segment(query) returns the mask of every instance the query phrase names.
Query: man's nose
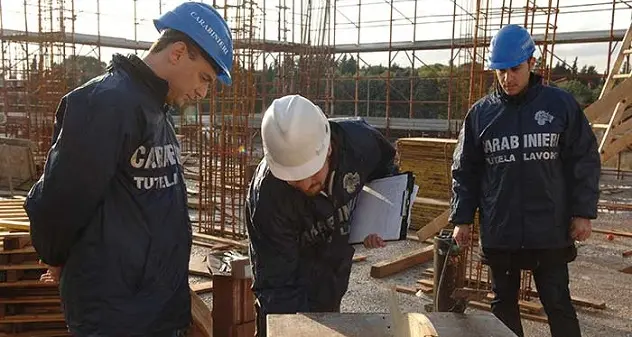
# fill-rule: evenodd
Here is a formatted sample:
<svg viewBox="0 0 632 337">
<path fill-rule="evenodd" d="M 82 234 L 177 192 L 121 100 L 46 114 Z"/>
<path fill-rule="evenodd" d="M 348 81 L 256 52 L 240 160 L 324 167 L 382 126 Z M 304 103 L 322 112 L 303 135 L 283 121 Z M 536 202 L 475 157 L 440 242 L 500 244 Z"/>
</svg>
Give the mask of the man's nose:
<svg viewBox="0 0 632 337">
<path fill-rule="evenodd" d="M 301 181 L 300 180 L 297 184 L 297 187 L 302 191 L 308 191 L 311 186 L 311 180 L 309 179 L 305 179 Z"/>
<path fill-rule="evenodd" d="M 199 88 L 195 90 L 196 95 L 198 99 L 204 99 L 208 93 L 208 84 L 204 84 Z"/>
</svg>

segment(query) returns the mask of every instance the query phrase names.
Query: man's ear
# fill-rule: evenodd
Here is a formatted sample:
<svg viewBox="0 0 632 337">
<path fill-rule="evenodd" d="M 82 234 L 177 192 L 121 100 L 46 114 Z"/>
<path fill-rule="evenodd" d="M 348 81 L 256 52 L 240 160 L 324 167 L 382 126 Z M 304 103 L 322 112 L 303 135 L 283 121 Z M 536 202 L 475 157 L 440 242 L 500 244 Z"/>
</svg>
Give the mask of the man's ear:
<svg viewBox="0 0 632 337">
<path fill-rule="evenodd" d="M 173 65 L 177 64 L 181 59 L 187 55 L 187 48 L 186 44 L 180 41 L 179 41 L 172 43 L 169 47 L 168 52 L 169 50 L 168 58 L 170 63 Z"/>
<path fill-rule="evenodd" d="M 327 156 L 329 157 L 331 155 L 332 151 L 332 146 L 330 143 L 328 150 Z"/>
<path fill-rule="evenodd" d="M 529 68 L 530 71 L 535 69 L 536 58 L 535 57 L 531 57 L 528 62 Z"/>
</svg>

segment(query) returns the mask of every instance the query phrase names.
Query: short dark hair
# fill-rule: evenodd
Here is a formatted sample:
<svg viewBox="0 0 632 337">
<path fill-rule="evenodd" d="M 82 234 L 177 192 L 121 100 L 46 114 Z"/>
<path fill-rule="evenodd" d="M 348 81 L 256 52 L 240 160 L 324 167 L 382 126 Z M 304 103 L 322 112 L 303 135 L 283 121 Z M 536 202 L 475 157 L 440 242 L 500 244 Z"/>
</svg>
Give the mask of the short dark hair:
<svg viewBox="0 0 632 337">
<path fill-rule="evenodd" d="M 159 38 L 153 43 L 149 50 L 149 53 L 157 53 L 165 49 L 169 45 L 178 42 L 182 42 L 186 45 L 190 59 L 194 60 L 201 54 L 219 76 L 221 69 L 217 63 L 192 39 L 184 33 L 174 29 L 166 28 Z"/>
</svg>

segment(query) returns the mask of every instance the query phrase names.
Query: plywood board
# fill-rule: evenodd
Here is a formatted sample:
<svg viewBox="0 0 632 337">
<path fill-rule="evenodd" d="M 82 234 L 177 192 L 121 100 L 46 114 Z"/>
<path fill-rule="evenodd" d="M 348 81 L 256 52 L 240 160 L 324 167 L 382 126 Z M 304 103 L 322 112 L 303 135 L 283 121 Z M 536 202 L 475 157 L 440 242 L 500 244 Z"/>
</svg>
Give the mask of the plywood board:
<svg viewBox="0 0 632 337">
<path fill-rule="evenodd" d="M 389 314 L 349 313 L 306 313 L 304 314 L 272 314 L 267 316 L 268 337 L 321 337 L 325 336 L 332 337 L 395 337 L 392 319 Z M 423 315 L 429 320 L 440 337 L 517 337 L 503 323 L 490 313 L 470 314 L 446 313 L 424 313 Z"/>
</svg>

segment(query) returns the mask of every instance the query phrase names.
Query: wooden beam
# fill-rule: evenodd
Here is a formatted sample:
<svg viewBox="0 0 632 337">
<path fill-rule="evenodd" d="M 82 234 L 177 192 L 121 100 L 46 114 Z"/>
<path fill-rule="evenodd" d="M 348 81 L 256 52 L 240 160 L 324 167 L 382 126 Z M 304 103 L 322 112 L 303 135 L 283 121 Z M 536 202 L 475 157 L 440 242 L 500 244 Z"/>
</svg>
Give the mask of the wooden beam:
<svg viewBox="0 0 632 337">
<path fill-rule="evenodd" d="M 213 291 L 213 282 L 211 281 L 204 281 L 206 282 L 201 282 L 190 285 L 190 289 L 195 293 L 199 295 L 200 294 L 211 292 Z"/>
<path fill-rule="evenodd" d="M 614 136 L 613 126 L 616 126 L 620 122 L 626 103 L 625 99 L 618 102 L 615 107 L 608 124 L 604 132 L 604 134 L 598 148 L 598 152 L 603 155 L 604 149 L 609 143 L 610 144 Z"/>
<path fill-rule="evenodd" d="M 199 233 L 193 233 L 193 238 L 196 239 L 201 240 L 205 240 L 217 242 L 231 245 L 240 248 L 247 249 L 248 247 L 248 243 L 230 239 L 218 237 L 210 235 Z"/>
<path fill-rule="evenodd" d="M 29 231 L 30 229 L 30 223 L 26 221 L 17 221 L 5 219 L 0 219 L 0 227 L 4 227 L 4 228 L 12 230 Z"/>
<path fill-rule="evenodd" d="M 606 305 L 605 301 L 595 301 L 582 298 L 574 296 L 571 296 L 571 302 L 576 305 L 580 306 L 593 308 L 598 309 L 605 309 Z"/>
<path fill-rule="evenodd" d="M 416 232 L 420 242 L 421 241 L 424 241 L 430 238 L 448 225 L 448 221 L 450 212 L 450 209 L 447 209 L 437 217 L 429 223 Z"/>
<path fill-rule="evenodd" d="M 628 78 L 619 84 L 601 98 L 585 108 L 584 112 L 586 116 L 591 123 L 600 124 L 607 123 L 611 113 L 618 102 L 624 99 L 630 100 L 632 93 L 632 78 Z"/>
<path fill-rule="evenodd" d="M 619 72 L 623 62 L 627 51 L 631 44 L 632 40 L 632 21 L 627 30 L 623 40 L 621 43 L 621 47 L 616 59 L 615 59 L 607 77 L 602 88 L 600 95 L 600 99 L 610 91 L 614 85 L 614 76 Z"/>
<path fill-rule="evenodd" d="M 191 336 L 200 336 L 209 337 L 213 336 L 213 317 L 211 311 L 204 301 L 194 292 L 190 289 L 191 303 L 191 310 L 192 318 L 193 322 Z"/>
<path fill-rule="evenodd" d="M 598 233 L 607 234 L 611 234 L 617 236 L 627 237 L 632 238 L 632 233 L 628 232 L 619 231 L 615 230 L 607 230 L 603 229 L 593 228 L 592 231 Z"/>
<path fill-rule="evenodd" d="M 370 275 L 375 278 L 381 278 L 392 275 L 414 266 L 420 264 L 433 260 L 434 254 L 434 246 L 429 246 L 424 248 L 416 250 L 410 252 L 386 261 L 378 262 L 371 267 Z"/>
<path fill-rule="evenodd" d="M 606 149 L 601 154 L 601 158 L 602 162 L 604 162 L 623 151 L 631 145 L 632 145 L 632 132 L 631 132 L 617 139 L 611 143 L 607 145 Z"/>
<path fill-rule="evenodd" d="M 412 287 L 403 286 L 399 285 L 397 285 L 396 284 L 395 289 L 397 292 L 409 294 L 413 295 L 417 293 L 417 289 Z"/>
</svg>

